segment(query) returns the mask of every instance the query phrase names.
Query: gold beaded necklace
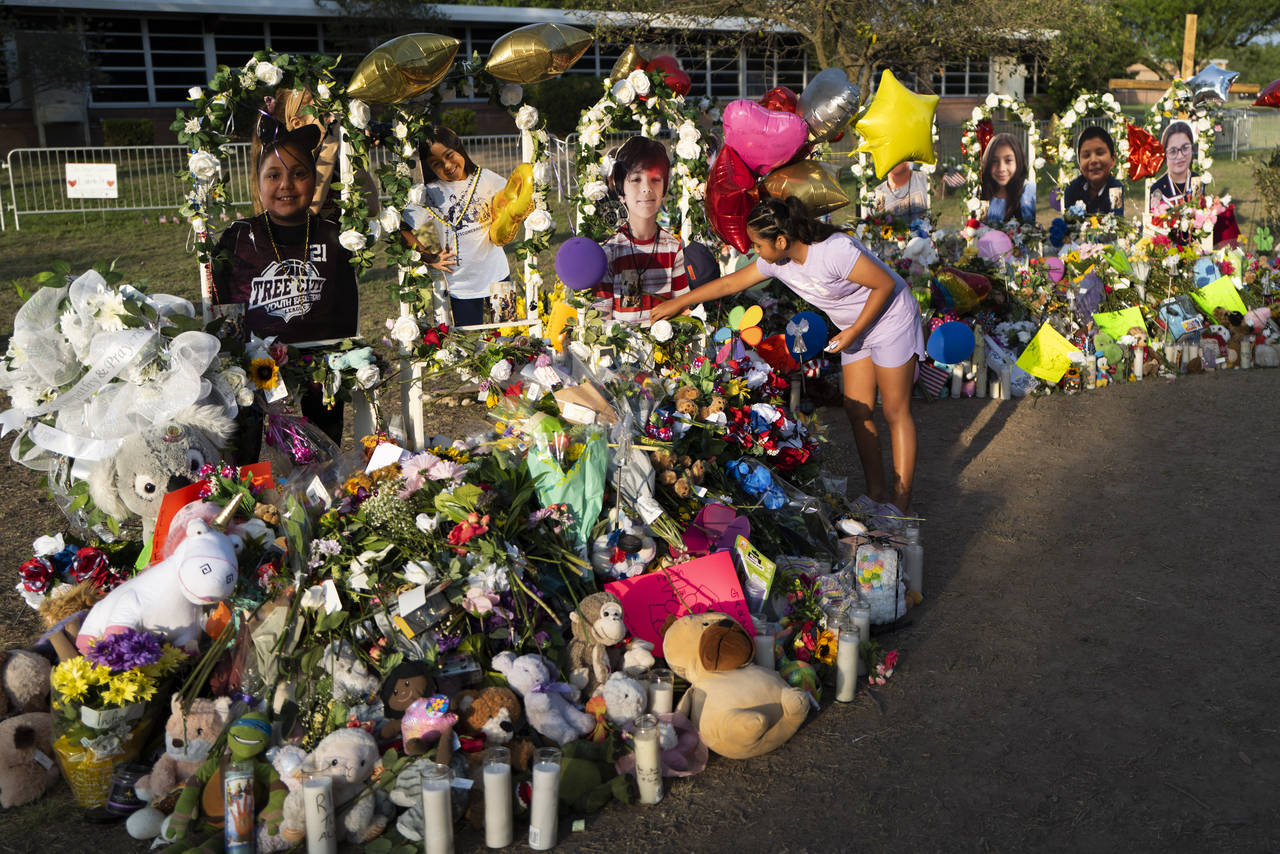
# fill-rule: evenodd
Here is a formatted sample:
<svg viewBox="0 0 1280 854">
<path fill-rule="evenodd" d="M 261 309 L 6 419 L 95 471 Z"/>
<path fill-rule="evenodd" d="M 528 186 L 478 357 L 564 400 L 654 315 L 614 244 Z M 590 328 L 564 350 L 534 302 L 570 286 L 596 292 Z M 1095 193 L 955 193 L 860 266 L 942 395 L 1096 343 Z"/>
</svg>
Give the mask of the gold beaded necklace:
<svg viewBox="0 0 1280 854">
<path fill-rule="evenodd" d="M 477 168 L 473 174 L 455 219 L 451 221 L 447 218 L 433 206 L 425 203 L 424 208 L 430 216 L 447 227 L 447 230 L 453 234 L 454 243 L 455 265 L 459 263 L 458 253 L 459 251 L 458 228 L 471 204 L 477 189 L 481 170 Z M 446 235 L 445 245 L 444 249 L 447 250 L 448 235 Z"/>
<path fill-rule="evenodd" d="M 283 265 L 283 259 L 274 238 L 269 215 L 264 215 L 264 219 L 270 242 L 278 264 Z M 308 211 L 305 220 L 304 240 L 301 260 L 305 265 L 309 244 L 309 238 L 310 214 Z M 299 292 L 301 289 L 301 281 L 291 275 L 288 278 Z"/>
</svg>

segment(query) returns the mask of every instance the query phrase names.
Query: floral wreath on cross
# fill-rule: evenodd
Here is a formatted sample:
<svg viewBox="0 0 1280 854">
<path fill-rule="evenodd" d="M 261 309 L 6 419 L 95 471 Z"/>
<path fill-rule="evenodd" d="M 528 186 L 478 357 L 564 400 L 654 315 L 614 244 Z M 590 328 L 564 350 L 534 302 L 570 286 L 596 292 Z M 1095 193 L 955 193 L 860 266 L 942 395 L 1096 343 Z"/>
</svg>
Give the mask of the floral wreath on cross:
<svg viewBox="0 0 1280 854">
<path fill-rule="evenodd" d="M 1074 172 L 1079 173 L 1076 161 L 1076 138 L 1075 127 L 1082 120 L 1088 118 L 1105 118 L 1111 122 L 1111 134 L 1115 142 L 1116 164 L 1122 168 L 1127 167 L 1129 151 L 1127 127 L 1128 122 L 1113 94 L 1108 93 L 1080 93 L 1061 117 L 1057 126 L 1053 149 L 1045 148 L 1056 159 L 1058 166 L 1057 183 L 1063 189 L 1076 177 L 1068 172 L 1074 164 Z"/>
<path fill-rule="evenodd" d="M 989 93 L 985 101 L 972 109 L 970 118 L 962 127 L 960 168 L 964 177 L 967 197 L 966 205 L 970 215 L 974 216 L 981 206 L 981 158 L 983 150 L 978 140 L 977 130 L 979 122 L 985 119 L 990 120 L 996 110 L 1004 110 L 1015 116 L 1027 127 L 1028 141 L 1026 153 L 1028 168 L 1028 181 L 1034 181 L 1036 172 L 1044 167 L 1045 161 L 1041 154 L 1041 142 L 1037 123 L 1030 108 L 1018 99 L 998 93 Z"/>
<path fill-rule="evenodd" d="M 666 86 L 663 74 L 637 70 L 618 82 L 603 79 L 604 95 L 581 116 L 576 129 L 578 139 L 574 157 L 577 191 L 569 200 L 572 209 L 577 211 L 580 234 L 601 242 L 613 233 L 616 224 L 608 222 L 597 210 L 597 204 L 609 196 L 608 176 L 612 169 L 612 159 L 600 151 L 604 134 L 621 120 L 632 119 L 639 125 L 641 135 L 655 139 L 665 123 L 675 132 L 677 140 L 673 150 L 673 183 L 678 189 L 676 209 L 671 212 L 671 230 L 684 241 L 709 232 L 703 201 L 705 195 L 710 156 L 704 136 L 695 123 L 696 113 L 686 106 L 686 99 Z M 709 109 L 712 101 L 703 98 L 702 109 Z"/>
<path fill-rule="evenodd" d="M 483 61 L 476 52 L 471 58 L 454 66 L 431 95 L 436 98 L 441 90 L 462 85 L 468 93 L 482 91 L 512 115 L 519 130 L 530 135 L 534 208 L 524 222 L 525 238 L 506 246 L 522 264 L 512 271 L 535 294 L 544 282 L 539 267 L 539 256 L 549 248 L 556 223 L 547 205 L 547 191 L 555 176 L 548 157 L 550 146 L 545 121 L 536 108 L 523 102 L 524 92 L 520 85 L 498 81 L 483 71 Z M 399 108 L 393 113 L 392 136 L 404 144 L 394 160 L 379 170 L 377 176 L 389 199 L 378 221 L 386 242 L 386 251 L 390 264 L 399 268 L 404 275 L 394 287 L 398 301 L 408 304 L 417 317 L 429 313 L 430 272 L 418 251 L 405 246 L 398 236 L 406 206 L 426 204 L 426 184 L 412 184 L 407 160 L 417 156 L 415 141 L 424 139 L 432 123 L 429 118 L 430 110 L 418 113 Z M 517 296 L 517 320 L 511 327 L 527 325 L 526 295 Z"/>
<path fill-rule="evenodd" d="M 1145 128 L 1159 140 L 1166 125 L 1175 121 L 1185 121 L 1194 132 L 1195 159 L 1190 170 L 1198 176 L 1202 190 L 1214 180 L 1210 170 L 1213 164 L 1212 149 L 1215 133 L 1219 128 L 1219 107 L 1206 103 L 1196 103 L 1190 88 L 1184 80 L 1176 79 L 1169 88 L 1149 110 L 1144 121 Z M 1153 219 L 1153 224 L 1162 228 L 1173 228 L 1195 234 L 1203 239 L 1212 237 L 1218 214 L 1224 211 L 1231 203 L 1230 195 L 1220 198 L 1205 192 L 1203 202 L 1175 204 Z"/>
</svg>

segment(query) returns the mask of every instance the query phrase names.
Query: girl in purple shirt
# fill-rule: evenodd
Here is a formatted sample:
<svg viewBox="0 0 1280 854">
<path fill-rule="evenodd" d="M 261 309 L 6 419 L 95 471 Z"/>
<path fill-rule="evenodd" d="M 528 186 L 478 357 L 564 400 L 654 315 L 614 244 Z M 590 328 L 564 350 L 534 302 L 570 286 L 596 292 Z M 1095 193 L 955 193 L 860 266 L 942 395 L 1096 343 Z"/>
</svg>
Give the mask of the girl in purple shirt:
<svg viewBox="0 0 1280 854">
<path fill-rule="evenodd" d="M 917 304 L 905 282 L 852 236 L 810 216 L 800 201 L 770 199 L 757 204 L 747 218 L 748 235 L 759 258 L 755 263 L 654 308 L 650 320 L 667 319 L 693 305 L 743 291 L 773 276 L 826 315 L 839 330 L 825 348 L 830 353 L 841 353 L 845 410 L 850 420 L 871 501 L 884 506 L 884 516 L 900 516 L 909 507 L 916 455 L 916 431 L 909 407 L 917 361 L 924 351 L 922 323 Z M 891 435 L 895 476 L 891 487 L 886 481 L 879 438 L 872 416 L 878 388 Z"/>
</svg>

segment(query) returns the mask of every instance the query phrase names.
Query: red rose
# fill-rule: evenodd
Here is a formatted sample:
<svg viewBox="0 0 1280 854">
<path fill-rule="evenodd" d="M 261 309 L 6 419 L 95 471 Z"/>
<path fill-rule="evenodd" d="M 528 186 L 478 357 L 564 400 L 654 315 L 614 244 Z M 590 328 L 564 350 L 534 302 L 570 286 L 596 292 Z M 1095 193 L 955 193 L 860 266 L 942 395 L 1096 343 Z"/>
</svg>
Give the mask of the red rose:
<svg viewBox="0 0 1280 854">
<path fill-rule="evenodd" d="M 54 576 L 54 571 L 50 563 L 46 559 L 34 557 L 21 565 L 20 570 L 22 581 L 22 586 L 25 591 L 32 593 L 46 593 Z"/>
</svg>

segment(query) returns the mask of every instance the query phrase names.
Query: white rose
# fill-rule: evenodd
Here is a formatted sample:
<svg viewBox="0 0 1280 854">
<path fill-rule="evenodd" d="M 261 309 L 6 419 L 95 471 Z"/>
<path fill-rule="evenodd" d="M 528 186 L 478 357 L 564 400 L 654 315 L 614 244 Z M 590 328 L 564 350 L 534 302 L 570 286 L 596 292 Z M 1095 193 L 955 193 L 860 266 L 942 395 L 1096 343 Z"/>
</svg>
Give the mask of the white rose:
<svg viewBox="0 0 1280 854">
<path fill-rule="evenodd" d="M 706 182 L 701 182 L 692 190 L 691 194 L 694 198 L 700 200 L 704 198 L 706 190 Z"/>
<path fill-rule="evenodd" d="M 660 122 L 656 121 L 648 125 L 647 134 L 651 138 L 656 138 L 661 131 L 662 127 Z"/>
<path fill-rule="evenodd" d="M 199 86 L 193 86 L 188 91 L 188 100 L 197 100 L 203 97 L 203 89 Z"/>
<path fill-rule="evenodd" d="M 975 106 L 971 112 L 971 120 L 975 122 L 979 121 L 983 118 L 983 114 L 981 108 Z"/>
<path fill-rule="evenodd" d="M 676 145 L 675 150 L 678 157 L 685 160 L 691 160 L 697 158 L 701 152 L 696 142 L 685 139 L 681 139 Z"/>
<path fill-rule="evenodd" d="M 359 231 L 355 229 L 348 229 L 340 234 L 338 239 L 341 246 L 351 252 L 358 252 L 366 247 L 366 237 Z"/>
<path fill-rule="evenodd" d="M 430 533 L 436 530 L 440 521 L 434 514 L 420 513 L 415 518 L 415 526 L 425 533 Z"/>
<path fill-rule="evenodd" d="M 1074 124 L 1077 118 L 1077 113 L 1073 110 L 1069 109 L 1062 115 L 1062 124 L 1068 126 Z"/>
<path fill-rule="evenodd" d="M 522 130 L 531 130 L 537 125 L 539 118 L 539 114 L 537 109 L 530 105 L 524 105 L 518 111 L 515 118 L 515 122 L 518 128 Z"/>
<path fill-rule="evenodd" d="M 1062 153 L 1062 159 L 1066 162 L 1072 162 L 1075 158 L 1075 154 L 1074 150 L 1068 149 Z"/>
<path fill-rule="evenodd" d="M 607 154 L 600 158 L 600 175 L 606 177 L 606 178 L 611 175 L 615 164 L 615 159 Z"/>
<path fill-rule="evenodd" d="M 651 81 L 645 72 L 637 69 L 628 74 L 626 81 L 638 96 L 645 96 L 649 94 L 651 87 Z"/>
<path fill-rule="evenodd" d="M 582 129 L 580 136 L 580 143 L 582 147 L 588 150 L 594 149 L 600 145 L 601 139 L 601 130 L 597 125 L 589 124 Z"/>
<path fill-rule="evenodd" d="M 1074 107 L 1077 112 L 1083 113 L 1087 107 L 1087 103 L 1083 97 L 1079 97 L 1074 103 Z"/>
<path fill-rule="evenodd" d="M 414 317 L 406 314 L 398 317 L 390 330 L 390 337 L 404 347 L 408 347 L 417 341 L 420 334 L 420 329 Z"/>
<path fill-rule="evenodd" d="M 35 539 L 32 546 L 34 556 L 39 557 L 45 557 L 53 555 L 63 550 L 65 543 L 62 535 L 58 534 L 53 536 L 45 535 L 41 536 Z"/>
<path fill-rule="evenodd" d="M 315 585 L 310 587 L 305 591 L 300 599 L 299 603 L 302 608 L 310 610 L 315 610 L 322 606 L 325 600 L 324 589 L 319 585 Z"/>
<path fill-rule="evenodd" d="M 998 106 L 1000 102 L 999 95 L 993 92 L 988 94 L 985 103 L 988 108 L 994 108 Z"/>
<path fill-rule="evenodd" d="M 1208 184 L 1212 182 L 1213 178 L 1210 172 L 1205 172 L 1200 175 L 1200 179 L 1202 184 Z"/>
<path fill-rule="evenodd" d="M 553 220 L 549 212 L 544 209 L 537 209 L 530 214 L 526 221 L 530 229 L 536 232 L 544 232 L 550 229 L 554 225 Z"/>
<path fill-rule="evenodd" d="M 499 92 L 499 100 L 502 105 L 506 107 L 512 107 L 520 103 L 523 98 L 523 89 L 519 84 L 509 83 L 502 86 Z"/>
<path fill-rule="evenodd" d="M 701 137 L 701 133 L 696 126 L 690 121 L 686 120 L 679 128 L 677 133 L 680 140 L 689 140 L 695 142 L 699 141 Z"/>
<path fill-rule="evenodd" d="M 318 83 L 316 89 L 321 100 L 328 100 L 331 96 L 331 92 L 328 86 L 323 83 Z"/>
<path fill-rule="evenodd" d="M 966 207 L 971 211 L 977 211 L 981 205 L 981 201 L 975 197 L 971 197 L 966 200 Z"/>
<path fill-rule="evenodd" d="M 390 233 L 394 232 L 399 229 L 401 220 L 400 213 L 394 206 L 388 206 L 379 213 L 378 219 L 385 232 Z"/>
<path fill-rule="evenodd" d="M 543 281 L 541 274 L 535 269 L 529 272 L 525 277 L 526 283 L 535 289 L 541 286 Z"/>
<path fill-rule="evenodd" d="M 368 240 L 371 242 L 376 242 L 382 238 L 384 234 L 384 230 L 381 223 L 378 219 L 368 219 Z"/>
<path fill-rule="evenodd" d="M 268 86 L 277 86 L 282 80 L 284 75 L 282 70 L 273 64 L 264 62 L 258 64 L 254 69 L 254 73 L 257 79 Z"/>
<path fill-rule="evenodd" d="M 665 342 L 671 339 L 674 333 L 672 325 L 668 320 L 660 320 L 653 323 L 650 329 L 650 333 L 655 340 L 659 342 Z"/>
<path fill-rule="evenodd" d="M 510 361 L 506 359 L 502 359 L 491 367 L 488 377 L 496 382 L 504 382 L 511 378 L 512 370 L 512 365 Z"/>
<path fill-rule="evenodd" d="M 396 138 L 402 140 L 406 139 L 408 135 L 408 127 L 402 122 L 396 122 L 393 127 L 393 133 Z"/>
<path fill-rule="evenodd" d="M 425 183 L 416 183 L 409 188 L 407 195 L 407 201 L 409 205 L 420 207 L 425 205 L 427 198 Z"/>
<path fill-rule="evenodd" d="M 184 126 L 184 131 L 189 134 L 196 133 L 199 131 L 202 121 L 202 117 L 197 116 L 187 120 Z"/>
<path fill-rule="evenodd" d="M 554 179 L 554 173 L 550 163 L 544 161 L 534 164 L 532 172 L 532 177 L 536 185 L 549 185 Z"/>
<path fill-rule="evenodd" d="M 623 106 L 628 106 L 634 102 L 636 95 L 635 91 L 628 81 L 623 80 L 617 82 L 612 89 L 612 93 L 613 97 L 617 103 Z"/>
<path fill-rule="evenodd" d="M 581 211 L 584 216 L 593 216 L 596 212 L 596 205 L 588 203 L 581 206 Z"/>
<path fill-rule="evenodd" d="M 1033 168 L 1036 170 L 1040 170 L 1044 168 L 1046 160 L 1042 157 L 1037 157 L 1033 162 Z"/>
<path fill-rule="evenodd" d="M 189 156 L 188 169 L 197 180 L 207 182 L 216 179 L 220 172 L 220 164 L 217 157 L 208 151 L 198 151 Z"/>
<path fill-rule="evenodd" d="M 401 156 L 407 159 L 415 157 L 417 153 L 417 149 L 413 142 L 409 141 L 405 141 L 401 152 Z"/>
<path fill-rule="evenodd" d="M 348 105 L 348 118 L 353 127 L 360 129 L 366 129 L 370 120 L 370 111 L 368 105 L 358 99 L 352 99 Z"/>
<path fill-rule="evenodd" d="M 376 364 L 370 364 L 359 368 L 356 372 L 355 379 L 358 386 L 363 389 L 368 389 L 374 387 L 380 381 L 380 370 Z"/>
<path fill-rule="evenodd" d="M 432 584 L 435 580 L 437 575 L 435 568 L 430 562 L 422 561 L 408 561 L 403 568 L 403 574 L 406 581 L 411 584 L 420 585 Z M 418 518 L 426 517 L 434 521 L 434 517 L 426 514 L 420 514 Z"/>
<path fill-rule="evenodd" d="M 591 181 L 586 184 L 583 189 L 584 196 L 589 200 L 594 202 L 604 199 L 608 194 L 608 187 L 604 181 Z"/>
</svg>

